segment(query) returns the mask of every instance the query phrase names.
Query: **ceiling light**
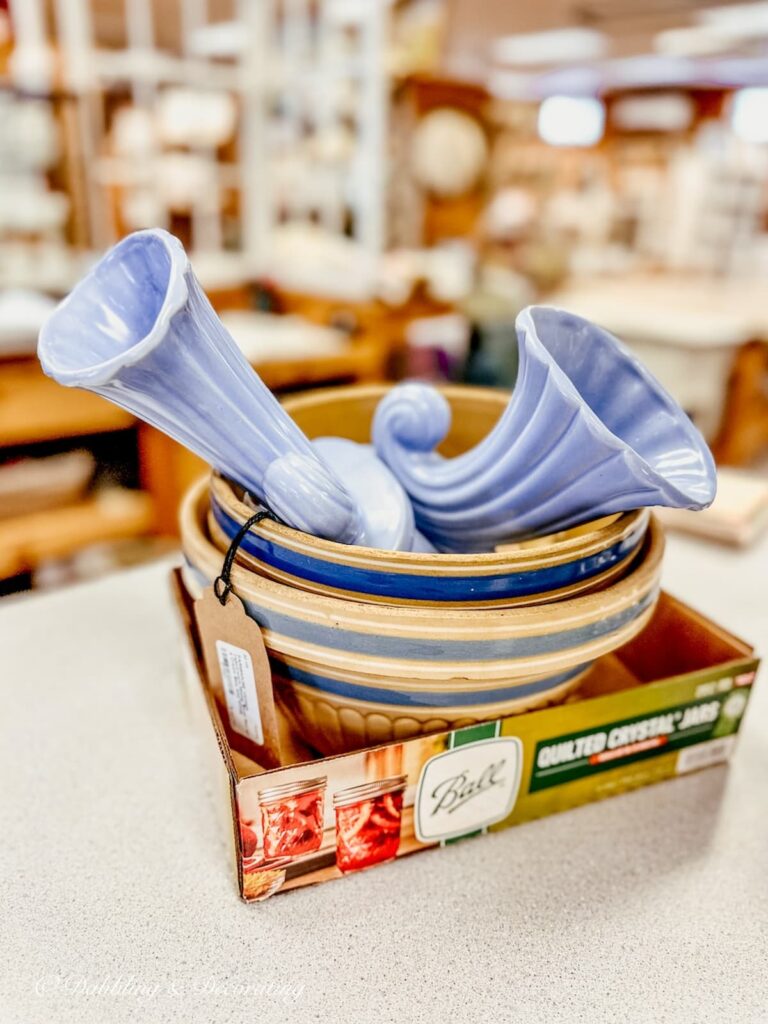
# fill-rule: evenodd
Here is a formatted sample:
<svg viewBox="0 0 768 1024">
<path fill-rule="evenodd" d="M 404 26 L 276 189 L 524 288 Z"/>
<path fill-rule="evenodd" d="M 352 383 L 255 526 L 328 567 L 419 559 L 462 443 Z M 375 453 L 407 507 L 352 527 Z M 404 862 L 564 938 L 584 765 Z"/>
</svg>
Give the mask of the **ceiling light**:
<svg viewBox="0 0 768 1024">
<path fill-rule="evenodd" d="M 745 141 L 755 143 L 768 143 L 768 88 L 755 88 L 742 89 L 734 94 L 731 113 L 731 126 L 735 135 Z"/>
<path fill-rule="evenodd" d="M 552 96 L 544 100 L 539 108 L 538 123 L 538 134 L 543 141 L 554 146 L 575 146 L 584 147 L 594 145 L 600 141 L 603 135 L 605 120 L 605 109 L 601 100 L 591 97 Z"/>
</svg>

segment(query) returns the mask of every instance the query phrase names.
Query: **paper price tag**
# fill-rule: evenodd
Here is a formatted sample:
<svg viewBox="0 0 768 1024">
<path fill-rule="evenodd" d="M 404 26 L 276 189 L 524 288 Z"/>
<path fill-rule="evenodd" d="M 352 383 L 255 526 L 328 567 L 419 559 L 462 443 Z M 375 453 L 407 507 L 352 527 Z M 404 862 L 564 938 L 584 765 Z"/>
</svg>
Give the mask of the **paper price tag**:
<svg viewBox="0 0 768 1024">
<path fill-rule="evenodd" d="M 248 651 L 221 640 L 216 640 L 216 648 L 226 702 L 232 727 L 240 734 L 246 736 L 259 745 L 263 745 L 264 739 L 259 707 L 252 659 Z"/>
<path fill-rule="evenodd" d="M 248 617 L 241 601 L 231 592 L 223 606 L 210 586 L 195 603 L 195 613 L 209 684 L 222 710 L 231 731 L 243 739 L 234 744 L 264 767 L 274 767 L 281 763 L 277 721 L 270 666 L 263 638 L 258 624 Z"/>
</svg>

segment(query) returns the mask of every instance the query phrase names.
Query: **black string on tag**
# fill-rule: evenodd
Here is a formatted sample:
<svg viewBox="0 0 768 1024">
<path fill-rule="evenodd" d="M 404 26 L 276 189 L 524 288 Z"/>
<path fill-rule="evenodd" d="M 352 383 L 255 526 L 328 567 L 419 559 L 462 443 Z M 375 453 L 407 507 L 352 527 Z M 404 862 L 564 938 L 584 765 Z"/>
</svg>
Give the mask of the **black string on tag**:
<svg viewBox="0 0 768 1024">
<path fill-rule="evenodd" d="M 213 587 L 214 592 L 221 605 L 225 605 L 228 597 L 232 590 L 231 577 L 231 572 L 237 552 L 243 540 L 250 529 L 257 524 L 267 518 L 278 521 L 277 517 L 270 511 L 262 509 L 249 518 L 241 527 L 232 539 L 224 559 L 221 572 L 214 582 Z"/>
</svg>

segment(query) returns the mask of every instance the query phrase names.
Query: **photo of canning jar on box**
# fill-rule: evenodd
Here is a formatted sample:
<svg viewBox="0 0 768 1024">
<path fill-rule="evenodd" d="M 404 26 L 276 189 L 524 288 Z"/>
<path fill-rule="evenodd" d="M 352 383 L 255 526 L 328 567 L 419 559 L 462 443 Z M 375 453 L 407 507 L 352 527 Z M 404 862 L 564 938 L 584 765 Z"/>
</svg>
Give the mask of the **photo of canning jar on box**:
<svg viewBox="0 0 768 1024">
<path fill-rule="evenodd" d="M 316 851 L 321 847 L 323 835 L 324 797 L 327 781 L 326 776 L 279 785 L 259 791 L 263 842 L 263 855 L 266 860 L 283 857 L 296 857 Z"/>
<path fill-rule="evenodd" d="M 333 799 L 336 815 L 336 864 L 343 873 L 358 870 L 392 859 L 396 856 L 400 842 L 403 796 L 406 785 L 406 777 L 401 775 L 348 788 L 337 792 Z"/>
</svg>

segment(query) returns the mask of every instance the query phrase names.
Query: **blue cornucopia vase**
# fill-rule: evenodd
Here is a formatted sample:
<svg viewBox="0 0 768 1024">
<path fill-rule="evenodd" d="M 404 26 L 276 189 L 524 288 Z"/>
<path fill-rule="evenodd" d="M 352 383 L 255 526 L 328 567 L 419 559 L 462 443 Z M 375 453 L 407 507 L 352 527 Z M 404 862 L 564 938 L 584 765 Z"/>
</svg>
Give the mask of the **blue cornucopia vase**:
<svg viewBox="0 0 768 1024">
<path fill-rule="evenodd" d="M 508 406 L 490 434 L 467 453 L 447 460 L 434 450 L 449 430 L 450 410 L 444 398 L 427 384 L 407 383 L 394 389 L 379 403 L 372 432 L 377 452 L 397 476 L 413 502 L 417 526 L 440 551 L 485 551 L 506 540 L 561 530 L 598 516 L 654 505 L 699 509 L 711 504 L 716 492 L 716 468 L 706 443 L 686 414 L 631 352 L 606 331 L 574 315 L 550 307 L 528 307 L 516 320 L 519 349 L 519 374 Z"/>
<path fill-rule="evenodd" d="M 165 231 L 151 230 L 133 233 L 113 248 L 56 309 L 42 329 L 37 353 L 45 372 L 62 384 L 94 391 L 164 431 L 257 496 L 290 526 L 328 539 L 353 543 L 362 535 L 358 506 L 244 358 L 215 313 L 196 279 L 180 242 Z"/>
</svg>

